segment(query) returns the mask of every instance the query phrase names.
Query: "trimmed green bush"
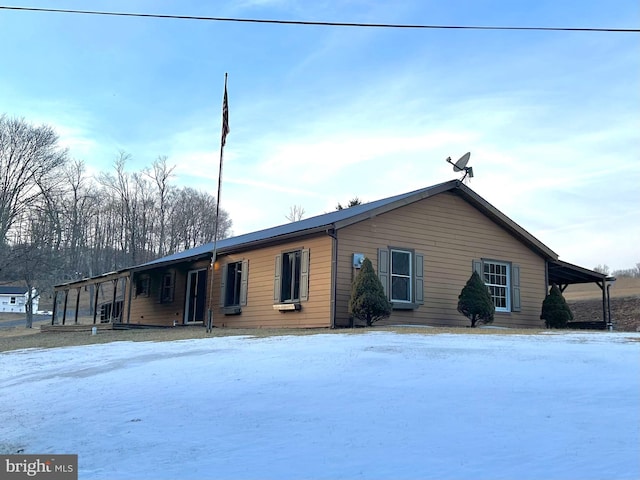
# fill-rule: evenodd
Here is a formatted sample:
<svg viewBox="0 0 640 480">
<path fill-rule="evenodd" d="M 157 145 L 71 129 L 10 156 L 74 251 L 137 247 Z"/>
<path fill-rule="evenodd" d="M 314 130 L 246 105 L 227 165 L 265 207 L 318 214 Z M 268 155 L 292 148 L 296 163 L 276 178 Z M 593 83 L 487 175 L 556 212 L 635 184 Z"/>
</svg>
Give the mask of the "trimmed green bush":
<svg viewBox="0 0 640 480">
<path fill-rule="evenodd" d="M 477 322 L 487 323 L 491 323 L 494 318 L 495 308 L 488 288 L 481 279 L 477 272 L 474 271 L 459 295 L 458 307 L 457 310 L 471 320 L 471 327 L 476 327 Z"/>
<path fill-rule="evenodd" d="M 553 284 L 548 295 L 545 298 L 542 305 L 542 312 L 540 318 L 544 320 L 547 328 L 566 328 L 568 322 L 573 321 L 573 315 L 557 284 Z"/>
<path fill-rule="evenodd" d="M 368 258 L 365 258 L 359 272 L 352 285 L 351 296 L 348 307 L 350 315 L 354 318 L 365 322 L 367 326 L 371 326 L 375 322 L 379 320 L 390 316 L 392 307 L 384 292 L 382 284 L 375 272 L 371 262 Z"/>
</svg>

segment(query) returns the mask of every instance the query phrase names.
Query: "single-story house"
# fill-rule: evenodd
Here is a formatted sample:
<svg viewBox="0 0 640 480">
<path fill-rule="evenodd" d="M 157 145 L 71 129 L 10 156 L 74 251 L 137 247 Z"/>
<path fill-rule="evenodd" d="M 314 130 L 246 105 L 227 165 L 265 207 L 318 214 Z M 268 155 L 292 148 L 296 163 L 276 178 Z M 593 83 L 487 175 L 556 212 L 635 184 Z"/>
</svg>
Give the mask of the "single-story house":
<svg viewBox="0 0 640 480">
<path fill-rule="evenodd" d="M 606 275 L 560 261 L 557 254 L 457 179 L 433 186 L 259 231 L 217 241 L 216 246 L 208 244 L 104 275 L 55 286 L 56 296 L 64 294 L 63 324 L 76 290 L 75 315 L 83 286 L 106 283 L 112 284 L 112 301 L 109 321 L 131 324 L 172 326 L 205 323 L 211 311 L 213 326 L 241 328 L 288 327 L 347 327 L 353 325 L 348 310 L 351 286 L 364 257 L 371 259 L 393 308 L 391 316 L 380 324 L 402 324 L 456 326 L 468 325 L 468 320 L 457 311 L 458 295 L 474 270 L 480 274 L 490 290 L 496 309 L 494 325 L 509 327 L 542 327 L 541 306 L 550 285 L 556 282 L 563 290 L 568 284 L 596 282 L 603 291 L 603 321 L 606 321 Z M 99 310 L 96 292 L 94 322 Z"/>
<path fill-rule="evenodd" d="M 26 307 L 28 303 L 28 288 L 19 286 L 0 286 L 0 312 L 26 313 Z M 32 289 L 32 312 L 37 312 L 39 303 L 39 298 L 35 289 Z"/>
</svg>

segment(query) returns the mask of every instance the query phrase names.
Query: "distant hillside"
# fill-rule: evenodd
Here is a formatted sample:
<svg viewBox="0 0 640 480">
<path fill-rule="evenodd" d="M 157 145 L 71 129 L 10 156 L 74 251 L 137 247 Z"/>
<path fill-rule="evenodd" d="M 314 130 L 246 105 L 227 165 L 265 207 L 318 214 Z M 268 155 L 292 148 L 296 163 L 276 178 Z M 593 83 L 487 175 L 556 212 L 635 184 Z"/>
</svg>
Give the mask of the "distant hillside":
<svg viewBox="0 0 640 480">
<path fill-rule="evenodd" d="M 618 279 L 610 289 L 611 299 L 611 310 L 612 318 L 616 331 L 640 331 L 640 278 L 630 278 L 624 277 Z M 602 307 L 602 290 L 595 284 L 570 285 L 565 291 L 564 295 L 573 312 L 575 321 L 601 321 L 603 316 Z"/>
<path fill-rule="evenodd" d="M 581 284 L 571 285 L 567 287 L 563 294 L 567 301 L 572 300 L 602 299 L 602 290 L 594 283 L 589 284 Z M 615 282 L 610 289 L 610 293 L 612 298 L 632 296 L 640 297 L 640 278 L 621 277 Z"/>
</svg>

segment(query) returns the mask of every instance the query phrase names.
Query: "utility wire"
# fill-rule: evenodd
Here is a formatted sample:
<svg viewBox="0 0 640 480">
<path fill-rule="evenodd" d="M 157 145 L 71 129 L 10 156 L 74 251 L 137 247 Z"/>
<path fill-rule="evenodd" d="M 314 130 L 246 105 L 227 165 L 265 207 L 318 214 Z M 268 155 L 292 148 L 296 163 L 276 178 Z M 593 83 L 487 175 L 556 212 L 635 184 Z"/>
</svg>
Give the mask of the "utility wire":
<svg viewBox="0 0 640 480">
<path fill-rule="evenodd" d="M 0 6 L 0 10 L 7 10 L 76 14 L 111 16 L 190 20 L 228 22 L 309 26 L 357 27 L 397 29 L 430 29 L 487 30 L 534 31 L 594 32 L 633 33 L 640 33 L 640 29 L 604 28 L 558 27 L 528 27 L 506 26 L 440 25 L 402 24 L 370 23 L 335 22 L 265 19 L 236 18 L 180 15 L 134 13 L 62 9 L 27 7 Z"/>
</svg>

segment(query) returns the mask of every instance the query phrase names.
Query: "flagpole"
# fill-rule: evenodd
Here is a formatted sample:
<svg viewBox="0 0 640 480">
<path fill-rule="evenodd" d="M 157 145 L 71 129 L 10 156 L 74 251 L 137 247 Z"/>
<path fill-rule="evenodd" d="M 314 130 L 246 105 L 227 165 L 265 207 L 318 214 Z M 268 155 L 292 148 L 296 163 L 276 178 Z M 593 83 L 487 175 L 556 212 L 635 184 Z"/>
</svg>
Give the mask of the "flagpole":
<svg viewBox="0 0 640 480">
<path fill-rule="evenodd" d="M 209 281 L 210 285 L 209 302 L 207 325 L 206 331 L 211 333 L 213 326 L 213 281 L 214 267 L 217 255 L 217 244 L 219 229 L 219 218 L 222 180 L 224 147 L 226 143 L 226 137 L 229 132 L 228 113 L 227 78 L 228 74 L 225 73 L 222 120 L 222 126 L 220 147 L 218 180 L 217 191 L 215 219 L 214 237 L 212 254 L 210 268 L 211 266 L 211 277 Z"/>
</svg>

